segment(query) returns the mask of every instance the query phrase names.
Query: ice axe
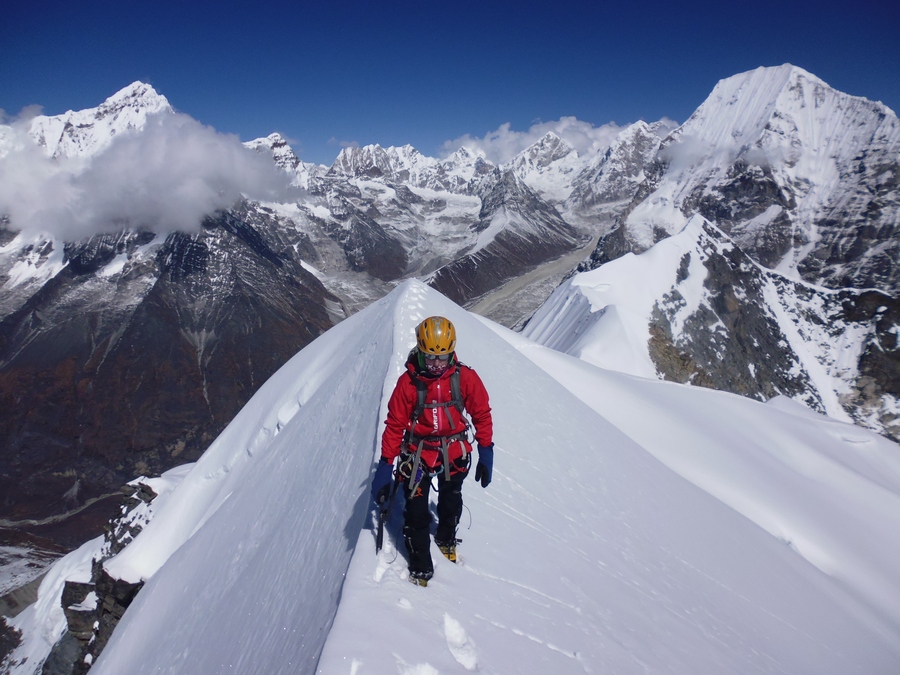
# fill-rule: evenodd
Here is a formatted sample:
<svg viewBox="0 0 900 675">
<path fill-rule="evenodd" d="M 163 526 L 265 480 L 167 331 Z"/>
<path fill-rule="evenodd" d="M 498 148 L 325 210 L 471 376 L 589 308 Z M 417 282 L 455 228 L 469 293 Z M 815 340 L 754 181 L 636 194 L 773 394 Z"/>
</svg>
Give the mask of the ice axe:
<svg viewBox="0 0 900 675">
<path fill-rule="evenodd" d="M 384 531 L 385 523 L 389 520 L 391 508 L 400 483 L 394 478 L 389 498 L 387 498 L 386 503 L 382 503 L 381 507 L 379 511 L 378 525 L 376 537 L 376 556 L 383 546 Z"/>
</svg>

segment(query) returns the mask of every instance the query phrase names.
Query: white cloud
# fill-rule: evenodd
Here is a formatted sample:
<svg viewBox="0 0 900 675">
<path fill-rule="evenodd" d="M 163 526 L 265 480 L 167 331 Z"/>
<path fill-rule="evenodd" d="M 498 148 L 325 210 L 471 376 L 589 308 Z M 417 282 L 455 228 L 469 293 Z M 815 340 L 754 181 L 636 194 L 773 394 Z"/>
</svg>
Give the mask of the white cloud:
<svg viewBox="0 0 900 675">
<path fill-rule="evenodd" d="M 680 123 L 666 116 L 664 116 L 654 124 L 659 125 L 656 131 L 661 138 L 665 138 L 669 133 L 679 127 Z"/>
<path fill-rule="evenodd" d="M 696 168 L 704 164 L 715 166 L 730 166 L 739 159 L 748 164 L 761 167 L 768 167 L 781 164 L 786 161 L 784 149 L 779 146 L 771 147 L 747 146 L 734 143 L 718 143 L 714 145 L 695 136 L 685 134 L 678 137 L 660 149 L 659 158 L 668 163 L 670 171 L 678 172 Z"/>
<path fill-rule="evenodd" d="M 588 122 L 581 121 L 570 116 L 554 121 L 536 123 L 526 131 L 514 131 L 508 122 L 481 138 L 468 135 L 444 142 L 442 149 L 445 157 L 462 147 L 478 152 L 482 152 L 488 160 L 495 164 L 501 164 L 508 161 L 543 137 L 549 132 L 553 132 L 574 147 L 580 156 L 592 155 L 605 150 L 623 128 L 612 122 L 598 127 Z"/>
<path fill-rule="evenodd" d="M 27 123 L 21 118 L 2 134 L 5 153 L 0 159 L 0 212 L 9 216 L 11 228 L 36 234 L 53 235 L 72 242 L 102 232 L 119 231 L 123 226 L 161 232 L 198 230 L 203 216 L 232 205 L 242 194 L 252 199 L 275 199 L 288 193 L 288 175 L 277 169 L 269 157 L 245 148 L 236 136 L 221 134 L 183 114 L 150 115 L 144 130 L 118 135 L 106 150 L 90 159 L 69 158 L 51 159 L 26 135 Z"/>
<path fill-rule="evenodd" d="M 331 137 L 328 141 L 328 145 L 336 145 L 343 149 L 348 148 L 356 148 L 360 147 L 359 142 L 354 140 L 340 140 L 335 137 Z"/>
</svg>

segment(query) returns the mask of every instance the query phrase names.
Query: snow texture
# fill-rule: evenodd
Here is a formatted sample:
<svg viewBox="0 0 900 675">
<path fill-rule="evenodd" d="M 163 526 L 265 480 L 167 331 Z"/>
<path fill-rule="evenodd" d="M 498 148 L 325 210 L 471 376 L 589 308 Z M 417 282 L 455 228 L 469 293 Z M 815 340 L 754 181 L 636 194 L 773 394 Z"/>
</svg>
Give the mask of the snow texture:
<svg viewBox="0 0 900 675">
<path fill-rule="evenodd" d="M 465 311 L 418 282 L 406 282 L 382 300 L 348 319 L 303 350 L 266 383 L 184 479 L 143 532 L 106 569 L 127 578 L 148 580 L 95 666 L 97 673 L 450 673 L 454 672 L 653 673 L 890 673 L 900 661 L 900 542 L 900 468 L 895 445 L 865 430 L 821 417 L 786 400 L 763 404 L 728 394 L 614 373 L 542 346 Z M 450 317 L 459 333 L 458 354 L 484 378 L 494 410 L 496 453 L 494 482 L 486 489 L 467 481 L 458 565 L 434 552 L 437 573 L 426 589 L 407 583 L 398 506 L 387 529 L 385 549 L 376 557 L 368 490 L 387 398 L 400 371 L 417 322 L 434 313 Z"/>
</svg>

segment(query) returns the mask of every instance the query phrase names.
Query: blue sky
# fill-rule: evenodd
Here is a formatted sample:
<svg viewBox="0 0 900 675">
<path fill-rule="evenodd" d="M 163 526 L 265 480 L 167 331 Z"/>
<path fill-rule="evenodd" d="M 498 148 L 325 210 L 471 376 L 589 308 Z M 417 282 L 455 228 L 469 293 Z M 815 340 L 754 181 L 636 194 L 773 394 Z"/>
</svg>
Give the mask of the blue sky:
<svg viewBox="0 0 900 675">
<path fill-rule="evenodd" d="M 46 115 L 92 107 L 136 79 L 151 83 L 177 109 L 218 130 L 247 140 L 278 131 L 288 137 L 303 160 L 330 164 L 343 144 L 415 145 L 422 153 L 438 156 L 444 142 L 466 135 L 481 137 L 508 122 L 514 131 L 569 115 L 596 125 L 668 118 L 683 122 L 721 78 L 755 68 L 788 62 L 803 67 L 841 91 L 879 100 L 900 111 L 900 3 L 859 0 L 853 3 L 802 2 L 582 3 L 559 0 L 552 2 L 345 2 L 243 3 L 92 1 L 17 3 L 0 13 L 0 107 L 13 116 L 28 105 L 40 105 Z"/>
</svg>

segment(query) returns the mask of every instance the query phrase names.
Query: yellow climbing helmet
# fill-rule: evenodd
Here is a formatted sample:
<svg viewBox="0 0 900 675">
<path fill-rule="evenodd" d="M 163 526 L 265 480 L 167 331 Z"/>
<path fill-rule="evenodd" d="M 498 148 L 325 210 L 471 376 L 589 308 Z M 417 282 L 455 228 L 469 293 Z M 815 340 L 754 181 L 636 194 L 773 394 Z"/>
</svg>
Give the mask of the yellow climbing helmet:
<svg viewBox="0 0 900 675">
<path fill-rule="evenodd" d="M 456 332 L 452 323 L 446 318 L 439 316 L 432 316 L 420 323 L 416 330 L 417 346 L 420 351 L 426 354 L 442 355 L 453 353 L 456 342 Z"/>
</svg>

